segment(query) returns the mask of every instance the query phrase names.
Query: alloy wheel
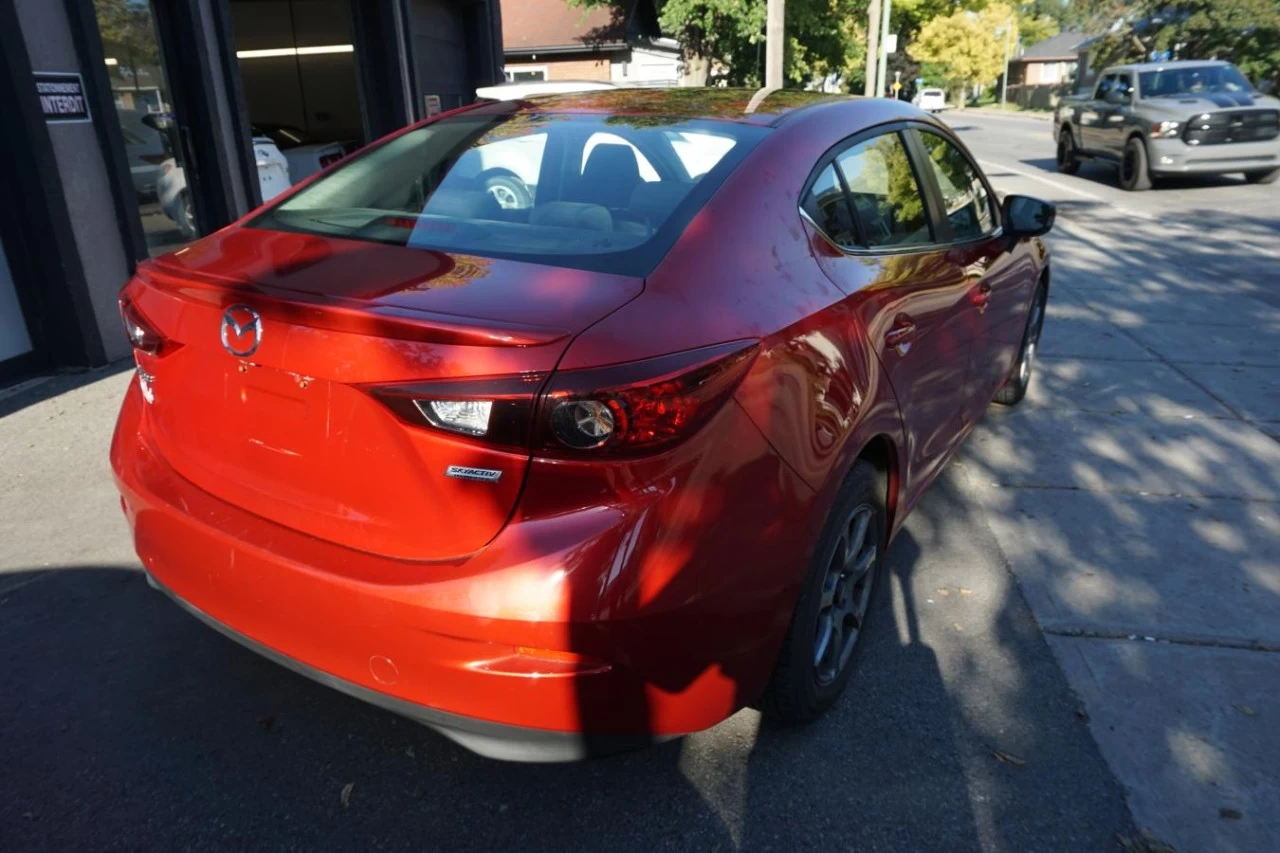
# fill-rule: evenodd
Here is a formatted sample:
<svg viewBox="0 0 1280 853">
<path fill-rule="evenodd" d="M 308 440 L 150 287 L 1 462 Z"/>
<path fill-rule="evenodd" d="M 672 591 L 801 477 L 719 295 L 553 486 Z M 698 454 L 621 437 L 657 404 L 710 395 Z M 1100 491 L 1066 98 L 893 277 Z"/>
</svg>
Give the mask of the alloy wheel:
<svg viewBox="0 0 1280 853">
<path fill-rule="evenodd" d="M 866 619 L 877 555 L 877 539 L 874 528 L 875 509 L 864 502 L 853 509 L 845 522 L 823 579 L 813 650 L 813 662 L 817 683 L 822 687 L 836 680 L 849 661 Z"/>
<path fill-rule="evenodd" d="M 1032 307 L 1022 354 L 1019 365 L 1019 381 L 1024 384 L 1028 382 L 1033 368 L 1043 321 L 1044 301 L 1038 298 Z"/>
<path fill-rule="evenodd" d="M 488 193 L 498 204 L 501 209 L 519 209 L 521 206 L 520 200 L 513 189 L 503 184 L 494 184 L 488 187 Z"/>
</svg>

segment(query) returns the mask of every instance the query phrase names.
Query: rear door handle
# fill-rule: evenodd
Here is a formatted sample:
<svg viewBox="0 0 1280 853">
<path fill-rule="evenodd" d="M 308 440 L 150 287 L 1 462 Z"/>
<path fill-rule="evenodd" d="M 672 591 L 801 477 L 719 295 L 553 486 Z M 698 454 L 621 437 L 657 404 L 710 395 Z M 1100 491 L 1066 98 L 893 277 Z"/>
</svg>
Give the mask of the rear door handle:
<svg viewBox="0 0 1280 853">
<path fill-rule="evenodd" d="M 917 329 L 916 325 L 910 316 L 905 314 L 900 314 L 895 318 L 893 326 L 885 333 L 885 342 L 888 348 L 897 350 L 900 355 L 905 355 L 909 348 Z"/>
<path fill-rule="evenodd" d="M 971 302 L 980 312 L 984 312 L 989 304 L 991 296 L 991 286 L 988 282 L 984 281 L 979 283 L 976 287 L 970 289 L 969 294 Z"/>
</svg>

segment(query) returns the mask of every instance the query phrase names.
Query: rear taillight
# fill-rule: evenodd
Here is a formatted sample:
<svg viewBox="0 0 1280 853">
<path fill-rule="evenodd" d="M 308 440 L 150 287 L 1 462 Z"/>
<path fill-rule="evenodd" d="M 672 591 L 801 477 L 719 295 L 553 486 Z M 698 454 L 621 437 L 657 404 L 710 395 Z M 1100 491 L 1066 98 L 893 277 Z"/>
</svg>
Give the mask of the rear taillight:
<svg viewBox="0 0 1280 853">
<path fill-rule="evenodd" d="M 141 314 L 127 297 L 119 299 L 119 308 L 123 325 L 127 336 L 134 348 L 139 351 L 151 355 L 158 355 L 164 344 L 164 338 Z"/>
<path fill-rule="evenodd" d="M 744 377 L 759 348 L 755 341 L 738 341 L 661 357 L 600 368 L 556 372 L 548 382 L 544 374 L 393 385 L 368 386 L 367 390 L 406 422 L 489 443 L 551 455 L 608 456 L 640 455 L 664 450 L 696 432 L 718 411 Z"/>
<path fill-rule="evenodd" d="M 539 411 L 535 449 L 555 452 L 578 451 L 609 455 L 629 455 L 659 451 L 693 434 L 719 410 L 746 373 L 758 348 L 757 343 L 739 341 L 642 361 L 555 374 L 543 395 Z"/>
</svg>

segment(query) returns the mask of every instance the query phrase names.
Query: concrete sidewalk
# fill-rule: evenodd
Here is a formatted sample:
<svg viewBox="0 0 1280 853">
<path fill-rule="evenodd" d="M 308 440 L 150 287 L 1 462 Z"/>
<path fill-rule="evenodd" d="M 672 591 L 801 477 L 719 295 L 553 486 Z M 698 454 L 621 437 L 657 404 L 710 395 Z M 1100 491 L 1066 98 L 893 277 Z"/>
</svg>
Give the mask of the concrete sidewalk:
<svg viewBox="0 0 1280 853">
<path fill-rule="evenodd" d="M 1092 205 L 1085 211 L 1066 206 L 1053 242 L 1055 276 L 1038 371 L 1028 399 L 1017 410 L 993 411 L 969 440 L 958 461 L 968 497 L 982 507 L 1040 625 L 1090 715 L 1093 735 L 1123 785 L 1138 825 L 1181 851 L 1260 851 L 1280 849 L 1280 437 L 1280 298 L 1280 260 L 1235 242 L 1258 224 L 1244 221 L 1231 231 L 1184 234 L 1180 227 L 1151 227 Z M 1044 187 L 1013 184 L 1004 190 L 1043 193 Z"/>
</svg>

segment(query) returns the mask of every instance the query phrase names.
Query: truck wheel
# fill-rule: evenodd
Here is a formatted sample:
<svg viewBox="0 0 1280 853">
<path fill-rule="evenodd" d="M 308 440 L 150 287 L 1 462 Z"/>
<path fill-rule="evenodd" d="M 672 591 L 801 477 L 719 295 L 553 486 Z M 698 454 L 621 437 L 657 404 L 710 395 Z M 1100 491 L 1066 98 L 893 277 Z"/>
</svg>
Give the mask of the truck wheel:
<svg viewBox="0 0 1280 853">
<path fill-rule="evenodd" d="M 1249 183 L 1258 184 L 1271 184 L 1276 182 L 1280 177 L 1280 168 L 1254 171 L 1245 172 L 1245 178 Z"/>
<path fill-rule="evenodd" d="M 1077 154 L 1073 136 L 1069 128 L 1063 128 L 1059 134 L 1057 148 L 1056 166 L 1059 172 L 1070 175 L 1077 173 L 1081 164 Z"/>
<path fill-rule="evenodd" d="M 1148 159 L 1145 144 L 1141 137 L 1135 136 L 1128 140 L 1124 150 L 1120 166 L 1120 187 L 1127 191 L 1144 191 L 1150 189 L 1152 184 L 1148 166 Z"/>
</svg>

